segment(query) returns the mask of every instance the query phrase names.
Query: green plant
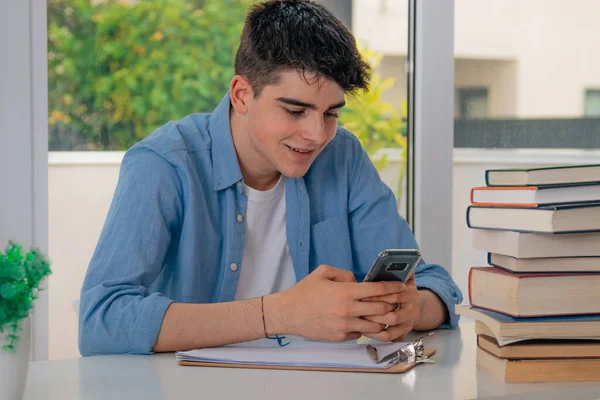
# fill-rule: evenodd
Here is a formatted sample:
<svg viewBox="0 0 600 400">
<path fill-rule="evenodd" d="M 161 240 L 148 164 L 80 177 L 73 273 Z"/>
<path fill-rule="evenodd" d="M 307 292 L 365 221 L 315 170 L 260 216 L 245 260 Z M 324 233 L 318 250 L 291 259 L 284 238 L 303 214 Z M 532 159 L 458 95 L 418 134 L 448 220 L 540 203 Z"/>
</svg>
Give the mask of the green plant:
<svg viewBox="0 0 600 400">
<path fill-rule="evenodd" d="M 6 343 L 2 348 L 10 352 L 14 352 L 19 339 L 18 333 L 21 329 L 21 321 L 27 317 L 41 289 L 40 285 L 43 279 L 51 273 L 49 262 L 43 254 L 34 249 L 24 254 L 22 246 L 17 243 L 10 242 L 5 253 L 0 252 L 0 334 L 5 334 Z"/>
<path fill-rule="evenodd" d="M 170 120 L 178 119 L 192 112 L 212 111 L 227 91 L 233 72 L 233 61 L 247 8 L 254 0 L 146 0 L 140 1 L 50 0 L 48 4 L 49 24 L 48 58 L 50 150 L 124 150 L 145 137 L 159 126 Z"/>
</svg>

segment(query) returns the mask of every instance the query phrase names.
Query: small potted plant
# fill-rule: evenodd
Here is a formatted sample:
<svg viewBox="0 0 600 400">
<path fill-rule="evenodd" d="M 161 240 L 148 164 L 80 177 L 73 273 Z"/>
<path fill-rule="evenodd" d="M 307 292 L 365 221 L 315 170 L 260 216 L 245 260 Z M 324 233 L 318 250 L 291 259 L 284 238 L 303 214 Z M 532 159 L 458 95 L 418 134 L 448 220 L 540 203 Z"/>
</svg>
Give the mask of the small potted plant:
<svg viewBox="0 0 600 400">
<path fill-rule="evenodd" d="M 29 314 L 41 288 L 40 286 L 44 278 L 51 273 L 49 261 L 42 253 L 34 249 L 24 254 L 23 246 L 11 241 L 6 248 L 5 252 L 0 251 L 0 399 L 22 399 L 28 371 L 30 348 L 30 327 Z"/>
</svg>

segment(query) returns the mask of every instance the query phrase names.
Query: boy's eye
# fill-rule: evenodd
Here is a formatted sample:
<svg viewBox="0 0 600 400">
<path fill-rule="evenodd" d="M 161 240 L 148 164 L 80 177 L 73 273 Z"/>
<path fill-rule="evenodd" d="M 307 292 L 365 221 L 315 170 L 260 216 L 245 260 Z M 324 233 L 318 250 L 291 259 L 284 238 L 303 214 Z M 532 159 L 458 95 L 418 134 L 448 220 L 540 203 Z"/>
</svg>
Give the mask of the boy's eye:
<svg viewBox="0 0 600 400">
<path fill-rule="evenodd" d="M 293 116 L 299 117 L 300 116 L 304 115 L 305 111 L 306 110 L 291 110 L 293 109 L 284 108 L 287 113 Z M 339 117 L 338 113 L 334 112 L 325 112 L 325 117 L 332 118 L 337 118 Z"/>
<path fill-rule="evenodd" d="M 285 111 L 289 114 L 295 116 L 301 116 L 304 112 L 304 110 L 293 110 L 285 108 Z"/>
</svg>

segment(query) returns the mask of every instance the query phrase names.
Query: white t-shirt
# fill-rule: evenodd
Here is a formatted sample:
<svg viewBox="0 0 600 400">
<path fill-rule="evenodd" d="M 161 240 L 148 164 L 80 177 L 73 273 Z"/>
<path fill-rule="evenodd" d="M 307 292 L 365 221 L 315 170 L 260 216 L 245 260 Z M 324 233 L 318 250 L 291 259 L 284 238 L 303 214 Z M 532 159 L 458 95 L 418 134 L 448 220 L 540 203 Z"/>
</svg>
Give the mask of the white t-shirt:
<svg viewBox="0 0 600 400">
<path fill-rule="evenodd" d="M 296 277 L 287 241 L 286 228 L 285 185 L 287 179 L 282 176 L 275 187 L 267 191 L 259 191 L 244 185 L 243 190 L 248 199 L 245 221 L 245 232 L 243 258 L 240 268 L 240 276 L 235 299 L 238 300 L 254 298 L 288 289 L 296 283 Z"/>
</svg>

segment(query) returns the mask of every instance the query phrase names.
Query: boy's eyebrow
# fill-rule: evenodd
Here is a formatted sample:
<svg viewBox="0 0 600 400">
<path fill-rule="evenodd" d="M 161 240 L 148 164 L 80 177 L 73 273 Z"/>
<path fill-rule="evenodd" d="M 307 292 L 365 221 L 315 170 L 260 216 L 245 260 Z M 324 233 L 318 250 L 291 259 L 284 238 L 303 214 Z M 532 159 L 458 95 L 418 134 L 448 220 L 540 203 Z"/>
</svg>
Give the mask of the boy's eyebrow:
<svg viewBox="0 0 600 400">
<path fill-rule="evenodd" d="M 276 99 L 277 101 L 296 106 L 308 108 L 313 110 L 317 108 L 317 106 L 313 104 L 304 102 L 289 98 L 281 97 Z M 336 109 L 341 108 L 346 105 L 345 100 L 341 102 L 333 105 L 328 108 L 328 110 Z"/>
</svg>

